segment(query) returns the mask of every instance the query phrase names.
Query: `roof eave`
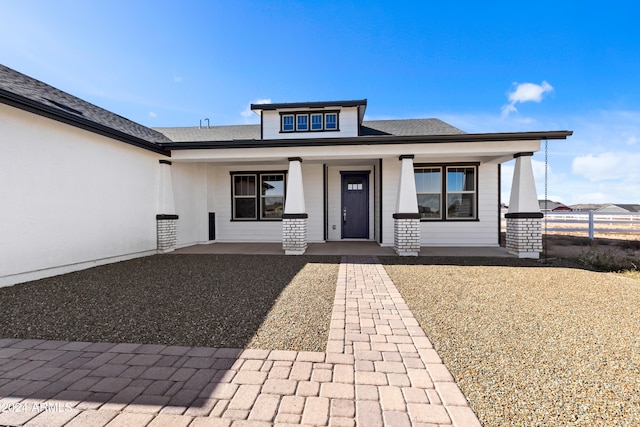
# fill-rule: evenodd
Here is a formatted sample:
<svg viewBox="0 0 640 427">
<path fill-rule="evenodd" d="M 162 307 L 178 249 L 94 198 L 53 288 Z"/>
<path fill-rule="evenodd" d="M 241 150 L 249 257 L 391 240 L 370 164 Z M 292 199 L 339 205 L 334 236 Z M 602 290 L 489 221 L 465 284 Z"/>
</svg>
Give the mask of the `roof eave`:
<svg viewBox="0 0 640 427">
<path fill-rule="evenodd" d="M 0 102 L 23 110 L 76 127 L 138 147 L 170 157 L 171 153 L 159 143 L 152 142 L 136 137 L 76 115 L 72 113 L 61 110 L 2 89 L 0 89 Z"/>
<path fill-rule="evenodd" d="M 280 103 L 258 104 L 251 104 L 250 106 L 251 110 L 271 110 L 286 109 L 309 108 L 341 107 L 346 107 L 365 106 L 366 108 L 367 102 L 366 98 L 361 100 L 333 101 L 298 102 L 292 103 Z"/>
<path fill-rule="evenodd" d="M 205 149 L 249 148 L 266 147 L 326 146 L 349 145 L 391 145 L 425 143 L 457 143 L 480 142 L 521 141 L 544 140 L 560 140 L 572 135 L 573 131 L 559 130 L 557 131 L 525 132 L 464 134 L 428 135 L 394 136 L 365 136 L 341 138 L 285 139 L 262 140 L 258 139 L 242 140 L 213 141 L 175 142 L 158 144 L 168 150 Z"/>
</svg>

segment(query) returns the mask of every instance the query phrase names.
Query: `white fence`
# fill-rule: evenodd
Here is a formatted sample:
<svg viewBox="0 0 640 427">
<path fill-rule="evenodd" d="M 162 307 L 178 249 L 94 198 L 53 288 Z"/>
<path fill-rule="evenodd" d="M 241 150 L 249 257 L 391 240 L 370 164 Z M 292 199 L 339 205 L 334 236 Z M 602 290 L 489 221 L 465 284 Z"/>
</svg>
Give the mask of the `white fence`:
<svg viewBox="0 0 640 427">
<path fill-rule="evenodd" d="M 547 232 L 555 234 L 566 234 L 588 236 L 590 240 L 595 238 L 595 234 L 607 233 L 614 234 L 640 233 L 640 213 L 603 213 L 591 211 L 587 212 L 548 212 L 544 213 L 543 224 L 543 232 Z"/>
<path fill-rule="evenodd" d="M 589 239 L 594 239 L 595 233 L 613 233 L 617 234 L 640 233 L 640 214 L 636 213 L 602 213 L 590 211 L 588 212 L 546 212 L 544 220 L 546 223 L 545 231 L 552 232 L 571 232 L 586 233 Z"/>
</svg>

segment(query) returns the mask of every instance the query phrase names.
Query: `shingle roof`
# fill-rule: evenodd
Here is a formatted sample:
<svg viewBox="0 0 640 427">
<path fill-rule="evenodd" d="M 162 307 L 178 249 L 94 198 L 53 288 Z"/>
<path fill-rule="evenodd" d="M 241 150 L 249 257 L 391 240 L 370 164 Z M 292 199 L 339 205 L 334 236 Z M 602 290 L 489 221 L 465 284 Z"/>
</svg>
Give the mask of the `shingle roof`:
<svg viewBox="0 0 640 427">
<path fill-rule="evenodd" d="M 4 101 L 9 99 L 13 94 L 18 97 L 11 97 L 13 101 L 20 102 L 31 101 L 35 107 L 40 106 L 68 118 L 75 118 L 80 122 L 91 122 L 117 131 L 129 136 L 153 143 L 170 142 L 168 138 L 161 133 L 132 121 L 60 90 L 47 84 L 18 72 L 10 68 L 0 64 L 0 100 Z"/>
<path fill-rule="evenodd" d="M 398 136 L 438 135 L 463 134 L 464 132 L 438 119 L 408 119 L 406 120 L 386 120 L 364 121 L 361 128 L 362 136 L 379 136 L 383 135 Z M 233 125 L 231 126 L 190 127 L 154 128 L 175 142 L 229 141 L 238 140 L 260 140 L 260 125 Z"/>
<path fill-rule="evenodd" d="M 463 134 L 465 132 L 453 126 L 438 119 L 432 118 L 427 119 L 382 120 L 364 121 L 361 128 L 361 135 L 365 136 L 372 135 L 418 136 L 419 135 L 436 135 Z"/>
</svg>

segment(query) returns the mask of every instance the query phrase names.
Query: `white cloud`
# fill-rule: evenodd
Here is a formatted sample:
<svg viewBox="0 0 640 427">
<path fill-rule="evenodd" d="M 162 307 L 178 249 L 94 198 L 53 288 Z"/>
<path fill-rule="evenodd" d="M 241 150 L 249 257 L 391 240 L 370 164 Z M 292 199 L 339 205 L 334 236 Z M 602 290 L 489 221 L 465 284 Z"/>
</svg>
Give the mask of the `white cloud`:
<svg viewBox="0 0 640 427">
<path fill-rule="evenodd" d="M 181 83 L 183 81 L 183 77 L 175 75 L 174 74 L 173 79 L 174 83 Z"/>
<path fill-rule="evenodd" d="M 149 111 L 149 117 L 153 118 L 157 117 L 157 114 L 155 112 L 151 111 L 150 113 Z"/>
<path fill-rule="evenodd" d="M 266 98 L 264 99 L 258 99 L 252 102 L 248 103 L 245 109 L 240 113 L 243 118 L 244 116 L 245 122 L 245 123 L 249 123 L 254 116 L 255 112 L 251 110 L 251 104 L 270 104 L 272 103 L 271 99 Z"/>
<path fill-rule="evenodd" d="M 617 180 L 624 182 L 636 181 L 640 179 L 640 174 L 638 171 L 638 165 L 640 165 L 640 153 L 620 151 L 618 152 L 606 152 L 595 155 L 591 154 L 575 157 L 572 163 L 572 173 L 582 176 L 591 182 L 597 182 Z"/>
<path fill-rule="evenodd" d="M 545 93 L 553 91 L 553 87 L 548 82 L 544 81 L 539 85 L 532 83 L 514 83 L 515 87 L 515 90 L 509 93 L 508 96 L 509 104 L 502 106 L 502 116 L 505 117 L 514 112 L 518 111 L 515 106 L 517 103 L 532 102 L 541 102 L 542 98 Z"/>
</svg>

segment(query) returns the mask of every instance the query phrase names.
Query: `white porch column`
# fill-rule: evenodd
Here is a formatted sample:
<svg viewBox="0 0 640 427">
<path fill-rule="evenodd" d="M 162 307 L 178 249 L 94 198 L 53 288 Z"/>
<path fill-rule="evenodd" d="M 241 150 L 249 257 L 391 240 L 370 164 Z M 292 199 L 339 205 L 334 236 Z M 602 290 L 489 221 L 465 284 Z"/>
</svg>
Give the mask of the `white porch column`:
<svg viewBox="0 0 640 427">
<path fill-rule="evenodd" d="M 532 152 L 514 154 L 516 162 L 513 179 L 508 213 L 505 215 L 507 224 L 506 245 L 509 252 L 521 258 L 538 258 L 542 249 L 542 235 L 541 224 L 543 215 L 540 211 L 531 160 Z"/>
<path fill-rule="evenodd" d="M 418 256 L 420 249 L 420 215 L 418 207 L 413 164 L 414 155 L 402 155 L 398 158 L 401 162 L 401 168 L 397 196 L 396 213 L 393 214 L 394 222 L 394 249 L 399 256 Z"/>
<path fill-rule="evenodd" d="M 306 213 L 303 183 L 301 167 L 302 159 L 298 157 L 288 158 L 289 162 L 289 168 L 287 180 L 287 185 L 286 198 L 284 212 L 282 216 L 283 228 L 283 239 L 282 244 L 286 255 L 302 255 L 306 251 L 307 245 L 307 222 L 308 214 Z"/>
<path fill-rule="evenodd" d="M 159 193 L 158 214 L 156 215 L 157 237 L 157 250 L 160 252 L 169 252 L 175 250 L 177 239 L 177 226 L 178 216 L 175 212 L 175 207 L 171 171 L 171 162 L 167 160 L 159 160 L 160 168 Z"/>
</svg>

